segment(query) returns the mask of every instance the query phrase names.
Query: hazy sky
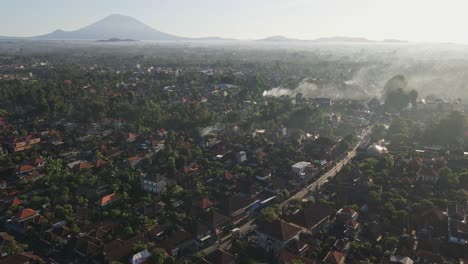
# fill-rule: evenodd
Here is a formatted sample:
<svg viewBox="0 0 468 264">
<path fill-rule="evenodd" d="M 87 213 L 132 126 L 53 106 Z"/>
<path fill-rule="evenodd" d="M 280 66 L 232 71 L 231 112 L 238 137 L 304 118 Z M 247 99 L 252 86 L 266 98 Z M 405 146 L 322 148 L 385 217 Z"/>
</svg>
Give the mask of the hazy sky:
<svg viewBox="0 0 468 264">
<path fill-rule="evenodd" d="M 463 0 L 313 0 L 0 0 L 0 36 L 31 36 L 45 34 L 57 29 L 74 30 L 87 25 L 111 14 L 117 13 L 131 16 L 161 31 L 186 37 L 220 36 L 247 39 L 261 38 L 273 35 L 282 35 L 294 38 L 310 39 L 331 36 L 341 36 L 364 37 L 377 40 L 390 38 L 417 41 L 468 43 L 466 28 L 468 24 L 468 1 Z"/>
</svg>

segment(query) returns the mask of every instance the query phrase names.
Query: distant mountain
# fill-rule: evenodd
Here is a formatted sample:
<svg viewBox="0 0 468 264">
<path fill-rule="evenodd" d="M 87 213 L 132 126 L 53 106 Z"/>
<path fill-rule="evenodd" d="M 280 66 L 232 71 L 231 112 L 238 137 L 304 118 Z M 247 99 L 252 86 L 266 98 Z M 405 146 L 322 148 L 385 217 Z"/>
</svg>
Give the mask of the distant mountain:
<svg viewBox="0 0 468 264">
<path fill-rule="evenodd" d="M 257 40 L 257 41 L 266 42 L 309 42 L 332 43 L 334 42 L 339 43 L 372 43 L 377 42 L 379 41 L 370 40 L 365 38 L 353 37 L 345 37 L 341 36 L 331 37 L 327 37 L 310 40 L 304 40 L 289 38 L 283 36 L 277 35 L 279 36 L 273 36 L 262 39 Z M 405 41 L 395 40 L 391 39 L 388 39 L 381 42 L 402 43 L 407 42 Z"/>
<path fill-rule="evenodd" d="M 236 41 L 236 39 L 229 38 L 213 37 L 202 37 L 198 38 L 193 38 L 189 40 L 200 41 Z"/>
<path fill-rule="evenodd" d="M 394 43 L 408 43 L 408 41 L 395 39 L 386 39 L 381 42 Z"/>
<path fill-rule="evenodd" d="M 215 37 L 187 38 L 173 35 L 159 31 L 143 23 L 136 19 L 129 16 L 115 14 L 106 17 L 92 24 L 77 30 L 69 31 L 57 30 L 49 34 L 33 37 L 10 37 L 0 36 L 0 39 L 26 39 L 57 40 L 90 40 L 104 42 L 118 42 L 135 40 L 136 41 L 144 40 L 165 41 L 238 41 L 235 39 Z M 360 43 L 365 42 L 379 42 L 364 38 L 344 37 L 340 36 L 324 38 L 320 38 L 313 40 L 305 40 L 295 39 L 278 35 L 256 40 L 260 42 L 318 42 L 320 43 L 335 42 Z M 406 41 L 388 39 L 381 42 L 398 43 L 402 43 Z"/>
<path fill-rule="evenodd" d="M 118 38 L 119 39 L 150 40 L 182 40 L 183 38 L 159 31 L 131 17 L 122 15 L 114 14 L 83 28 L 73 31 L 69 31 L 57 30 L 49 34 L 35 37 L 41 39 L 73 40 L 94 40 Z"/>
<path fill-rule="evenodd" d="M 276 42 L 280 42 L 297 41 L 301 41 L 297 39 L 288 38 L 283 36 L 277 35 L 279 36 L 272 36 L 262 39 L 256 40 L 259 41 L 263 41 Z"/>
<path fill-rule="evenodd" d="M 364 38 L 351 37 L 347 37 L 337 36 L 335 37 L 333 37 L 319 38 L 312 41 L 316 42 L 375 42 L 375 41 Z"/>
<path fill-rule="evenodd" d="M 113 38 L 109 38 L 111 39 L 102 40 L 98 40 L 95 42 L 135 42 L 138 40 L 129 39 L 125 39 Z"/>
</svg>

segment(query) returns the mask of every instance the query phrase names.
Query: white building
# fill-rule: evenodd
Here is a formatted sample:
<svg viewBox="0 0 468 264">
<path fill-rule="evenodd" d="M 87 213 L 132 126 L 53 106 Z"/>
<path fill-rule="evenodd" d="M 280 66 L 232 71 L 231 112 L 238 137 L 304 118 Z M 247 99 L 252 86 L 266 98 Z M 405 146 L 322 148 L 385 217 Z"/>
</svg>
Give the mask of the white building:
<svg viewBox="0 0 468 264">
<path fill-rule="evenodd" d="M 239 151 L 241 152 L 237 152 L 235 155 L 236 161 L 237 163 L 241 163 L 247 160 L 247 155 L 245 151 Z"/>
<path fill-rule="evenodd" d="M 301 176 L 305 175 L 305 174 L 307 170 L 307 166 L 308 168 L 311 164 L 311 163 L 304 161 L 300 161 L 302 162 L 298 162 L 291 167 L 292 171 L 295 175 Z"/>
</svg>

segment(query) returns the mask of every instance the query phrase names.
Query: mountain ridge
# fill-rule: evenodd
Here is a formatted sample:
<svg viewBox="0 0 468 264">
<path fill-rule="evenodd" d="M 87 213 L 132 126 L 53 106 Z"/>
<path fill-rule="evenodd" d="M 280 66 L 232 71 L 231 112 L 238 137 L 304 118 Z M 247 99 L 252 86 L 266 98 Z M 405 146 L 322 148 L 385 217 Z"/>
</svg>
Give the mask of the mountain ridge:
<svg viewBox="0 0 468 264">
<path fill-rule="evenodd" d="M 239 41 L 239 39 L 216 37 L 218 36 L 191 38 L 174 35 L 160 31 L 132 17 L 119 14 L 112 14 L 101 19 L 95 22 L 76 30 L 66 31 L 59 29 L 47 34 L 30 37 L 12 37 L 0 36 L 0 39 L 27 39 L 50 40 L 90 40 L 129 39 L 142 41 L 146 40 L 153 41 Z M 346 37 L 340 36 L 319 38 L 310 40 L 305 40 L 290 38 L 280 35 L 276 35 L 260 39 L 253 40 L 257 42 L 280 42 L 284 43 L 288 42 L 317 43 L 335 42 L 354 43 L 377 43 L 381 42 L 398 43 L 407 43 L 407 41 L 391 39 L 380 41 L 370 40 L 365 38 L 353 37 Z"/>
<path fill-rule="evenodd" d="M 108 16 L 89 25 L 73 31 L 66 31 L 59 29 L 48 34 L 32 37 L 39 39 L 75 40 L 94 40 L 115 38 L 124 39 L 147 40 L 180 40 L 185 38 L 159 31 L 151 27 L 132 17 L 118 14 L 114 14 Z"/>
</svg>

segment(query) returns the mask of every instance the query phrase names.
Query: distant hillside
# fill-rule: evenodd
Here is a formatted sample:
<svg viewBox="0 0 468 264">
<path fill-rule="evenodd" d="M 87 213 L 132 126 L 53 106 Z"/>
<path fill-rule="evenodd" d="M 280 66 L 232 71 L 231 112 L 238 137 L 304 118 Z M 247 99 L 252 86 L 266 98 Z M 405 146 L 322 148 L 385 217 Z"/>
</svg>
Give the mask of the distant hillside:
<svg viewBox="0 0 468 264">
<path fill-rule="evenodd" d="M 272 36 L 262 39 L 257 40 L 260 41 L 264 41 L 279 42 L 296 41 L 301 41 L 297 39 L 288 38 L 283 36 L 277 35 L 279 36 Z"/>
<path fill-rule="evenodd" d="M 57 30 L 49 34 L 35 37 L 41 39 L 77 40 L 91 40 L 110 39 L 114 38 L 119 39 L 150 40 L 180 40 L 184 38 L 159 31 L 129 16 L 117 15 L 110 15 L 110 16 L 83 28 L 73 31 L 69 31 Z"/>
<path fill-rule="evenodd" d="M 135 42 L 138 40 L 129 39 L 125 39 L 113 38 L 109 38 L 111 39 L 103 40 L 98 40 L 95 42 Z"/>
<path fill-rule="evenodd" d="M 347 37 L 337 36 L 338 37 L 333 37 L 319 38 L 312 41 L 317 42 L 362 42 L 375 42 L 375 41 L 364 38 L 351 37 Z"/>
</svg>

